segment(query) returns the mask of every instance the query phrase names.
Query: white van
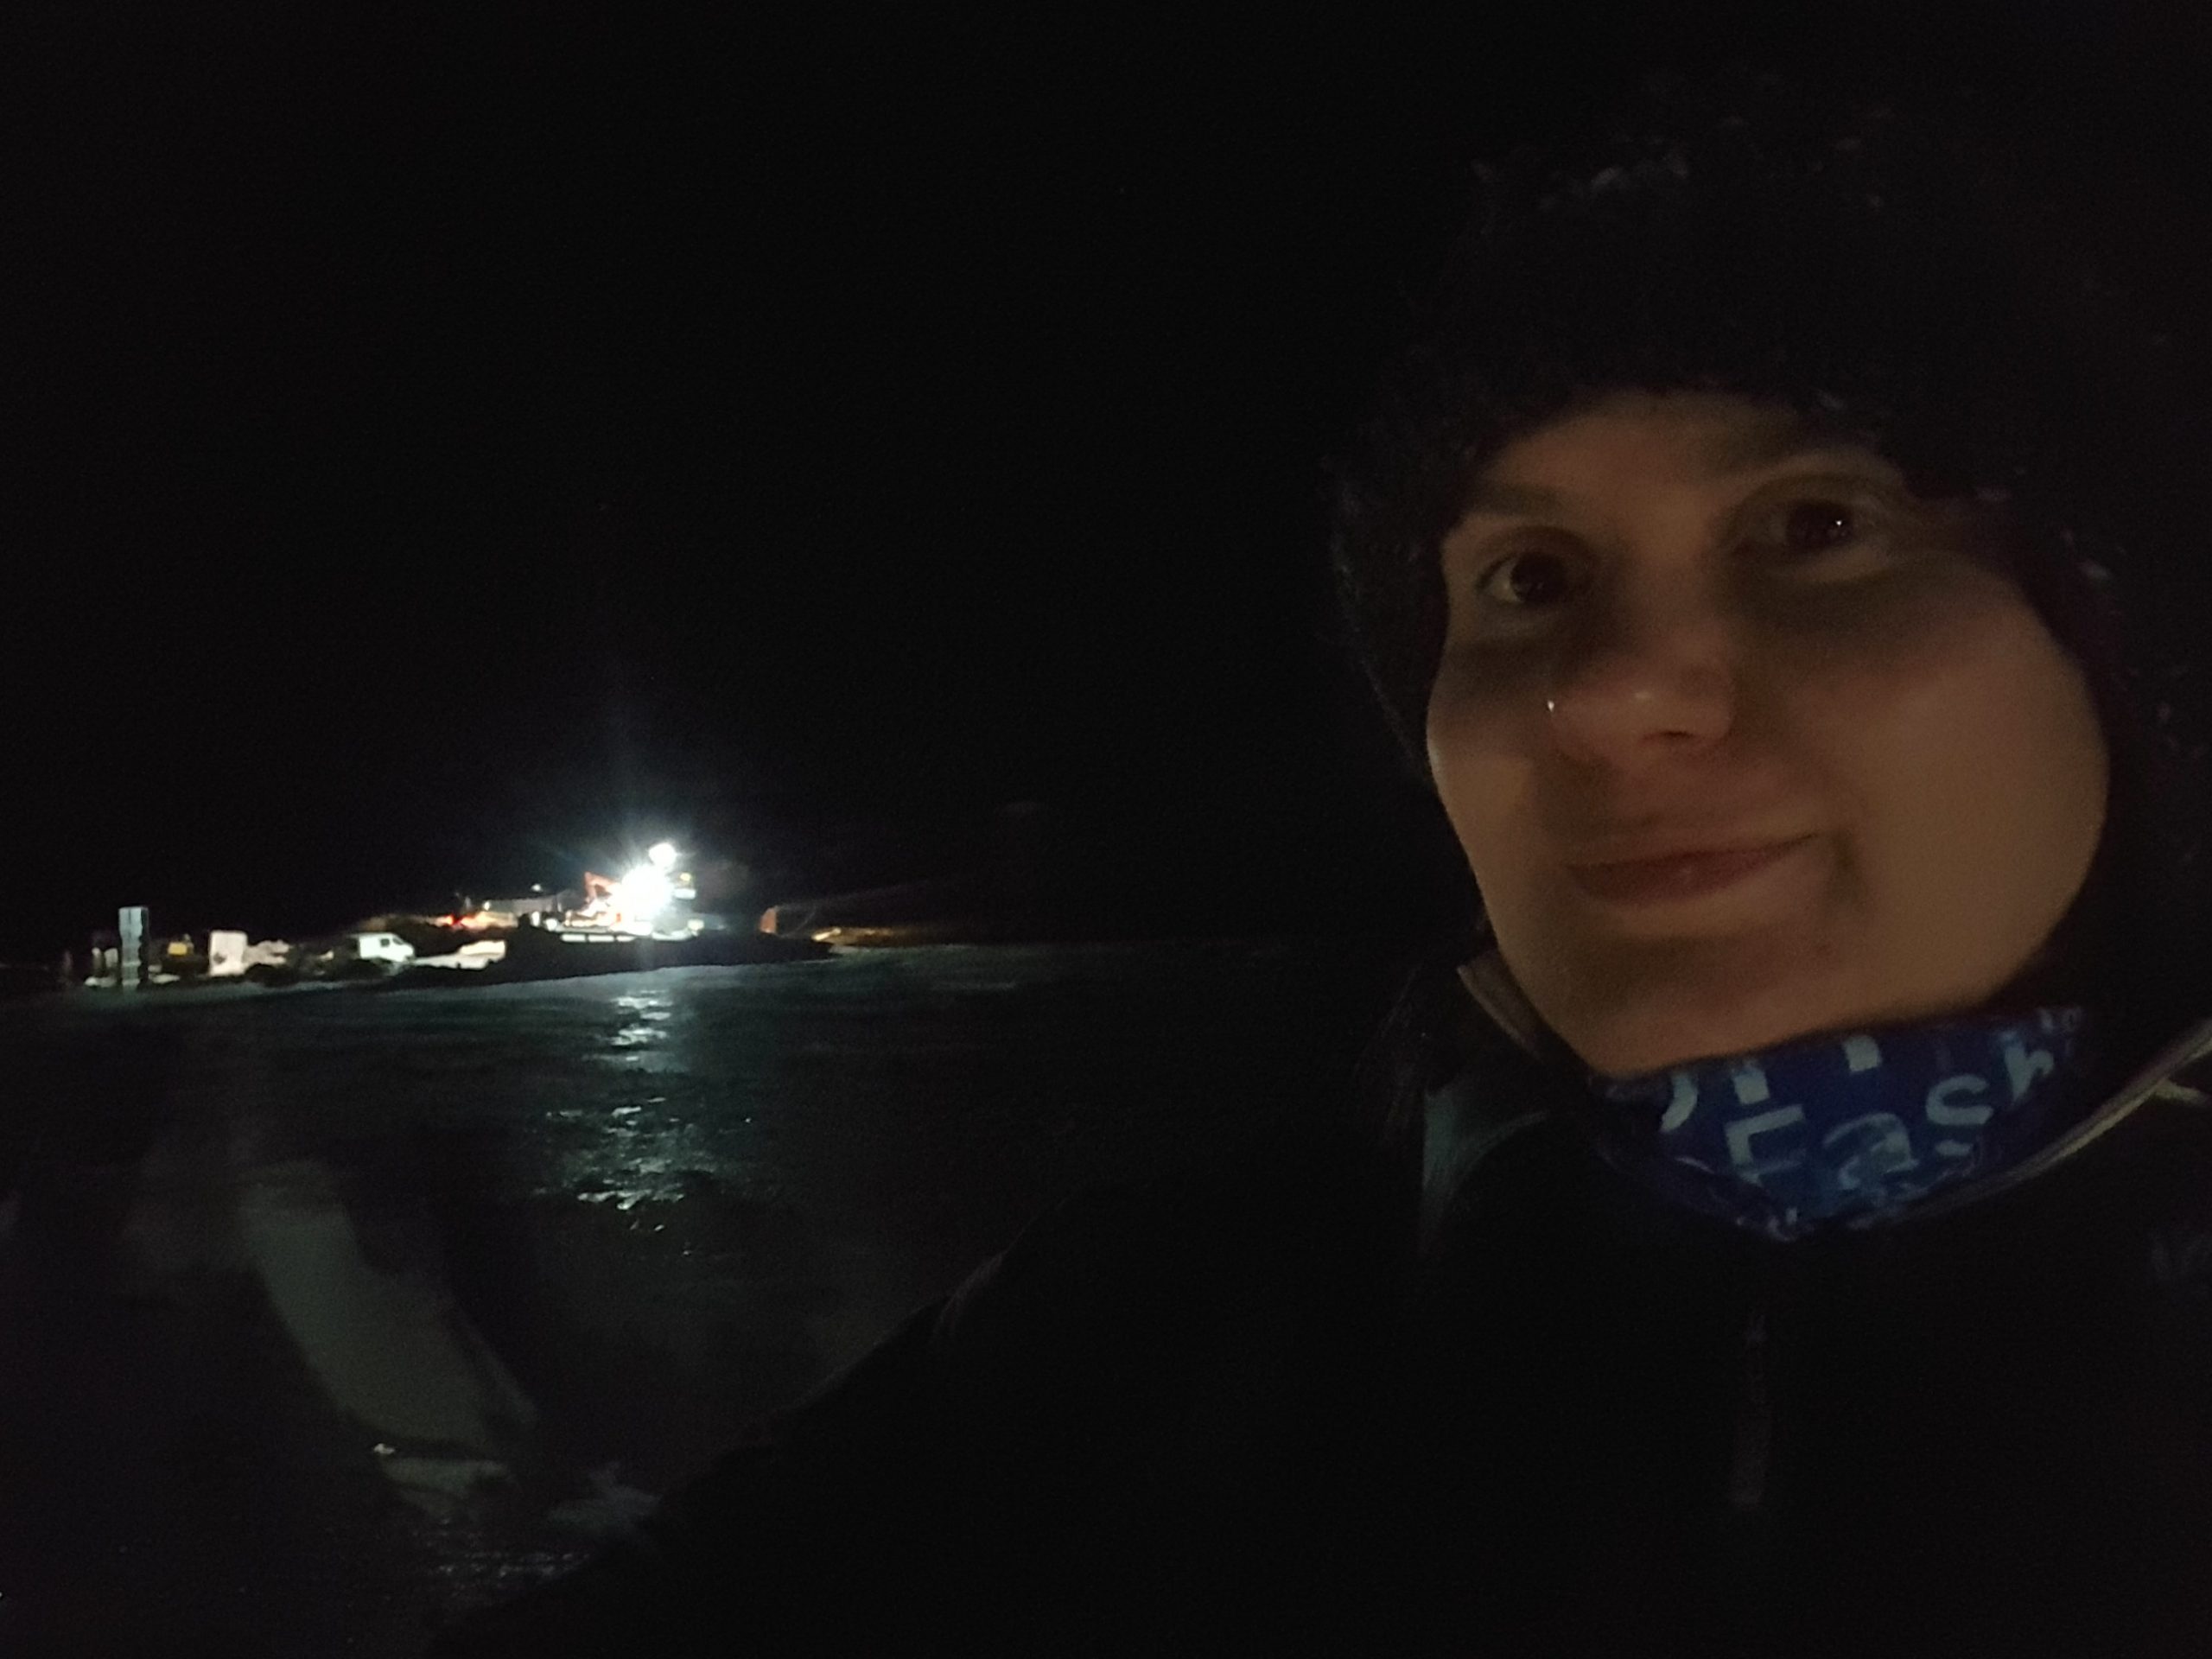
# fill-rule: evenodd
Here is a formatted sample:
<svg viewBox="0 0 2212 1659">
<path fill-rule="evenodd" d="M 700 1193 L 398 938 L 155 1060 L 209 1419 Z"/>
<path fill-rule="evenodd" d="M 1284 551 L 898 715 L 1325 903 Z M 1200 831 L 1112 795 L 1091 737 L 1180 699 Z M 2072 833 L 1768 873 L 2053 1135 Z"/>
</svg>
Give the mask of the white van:
<svg viewBox="0 0 2212 1659">
<path fill-rule="evenodd" d="M 376 960 L 401 963 L 411 962 L 416 954 L 414 948 L 395 934 L 385 932 L 365 933 L 352 935 L 358 957 L 363 960 Z"/>
</svg>

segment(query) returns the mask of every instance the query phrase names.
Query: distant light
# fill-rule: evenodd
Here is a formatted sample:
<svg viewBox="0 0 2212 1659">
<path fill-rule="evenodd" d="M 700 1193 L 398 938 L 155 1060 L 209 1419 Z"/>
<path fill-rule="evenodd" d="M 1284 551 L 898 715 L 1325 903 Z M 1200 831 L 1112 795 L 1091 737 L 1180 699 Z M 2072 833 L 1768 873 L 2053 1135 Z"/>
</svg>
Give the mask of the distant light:
<svg viewBox="0 0 2212 1659">
<path fill-rule="evenodd" d="M 666 909 L 673 898 L 671 883 L 660 869 L 643 865 L 627 873 L 617 885 L 612 896 L 619 913 L 632 919 L 650 919 Z"/>
<path fill-rule="evenodd" d="M 650 849 L 648 857 L 652 866 L 660 871 L 666 871 L 673 867 L 678 856 L 677 849 L 671 842 L 663 842 Z"/>
</svg>

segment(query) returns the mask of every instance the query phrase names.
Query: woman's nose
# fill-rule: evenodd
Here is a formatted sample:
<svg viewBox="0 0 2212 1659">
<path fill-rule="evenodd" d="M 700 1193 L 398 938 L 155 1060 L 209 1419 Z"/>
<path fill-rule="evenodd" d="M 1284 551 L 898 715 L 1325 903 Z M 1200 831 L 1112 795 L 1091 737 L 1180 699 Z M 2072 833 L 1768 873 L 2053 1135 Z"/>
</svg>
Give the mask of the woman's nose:
<svg viewBox="0 0 2212 1659">
<path fill-rule="evenodd" d="M 1554 740 L 1567 754 L 1580 762 L 1632 768 L 1660 755 L 1708 744 L 1725 737 L 1735 717 L 1738 678 L 1724 619 L 1706 612 L 1673 605 L 1604 618 L 1563 653 L 1546 691 L 1546 708 Z"/>
</svg>

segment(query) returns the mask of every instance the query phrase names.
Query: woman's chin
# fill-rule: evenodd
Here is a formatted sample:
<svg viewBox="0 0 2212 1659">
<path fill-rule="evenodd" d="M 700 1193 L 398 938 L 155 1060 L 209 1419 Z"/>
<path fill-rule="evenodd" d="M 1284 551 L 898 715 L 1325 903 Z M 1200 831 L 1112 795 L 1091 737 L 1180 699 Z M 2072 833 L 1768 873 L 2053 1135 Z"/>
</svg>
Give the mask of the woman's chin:
<svg viewBox="0 0 2212 1659">
<path fill-rule="evenodd" d="M 1855 1014 L 1833 999 L 1790 1000 L 1778 995 L 1713 1007 L 1681 995 L 1678 986 L 1675 994 L 1616 1012 L 1609 1018 L 1568 1021 L 1573 1029 L 1560 1031 L 1562 1038 L 1589 1068 L 1608 1077 L 1642 1075 L 1693 1062 L 1757 1052 L 1829 1033 L 1849 1033 L 1910 1015 L 1864 1007 Z"/>
</svg>

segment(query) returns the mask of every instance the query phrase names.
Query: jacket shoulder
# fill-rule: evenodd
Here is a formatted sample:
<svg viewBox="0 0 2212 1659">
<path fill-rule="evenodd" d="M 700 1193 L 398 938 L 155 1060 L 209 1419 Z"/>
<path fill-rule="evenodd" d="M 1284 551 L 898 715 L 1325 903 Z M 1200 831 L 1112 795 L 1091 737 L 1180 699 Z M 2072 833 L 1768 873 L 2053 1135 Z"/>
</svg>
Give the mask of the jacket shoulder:
<svg viewBox="0 0 2212 1659">
<path fill-rule="evenodd" d="M 1173 1440 L 1195 1376 L 1230 1350 L 1262 1358 L 1281 1333 L 1353 1303 L 1374 1286 L 1377 1245 L 1409 1223 L 1413 1199 L 1348 1137 L 1304 1133 L 1250 1144 L 1227 1158 L 1083 1191 L 1050 1208 L 945 1298 L 917 1310 L 879 1345 L 793 1407 L 764 1420 L 613 1550 L 520 1602 L 480 1617 L 442 1638 L 438 1659 L 506 1654 L 631 1653 L 642 1637 L 670 1653 L 709 1650 L 738 1637 L 806 1644 L 915 1627 L 987 1634 L 1016 1586 L 1086 1530 L 1147 1449 Z"/>
</svg>

